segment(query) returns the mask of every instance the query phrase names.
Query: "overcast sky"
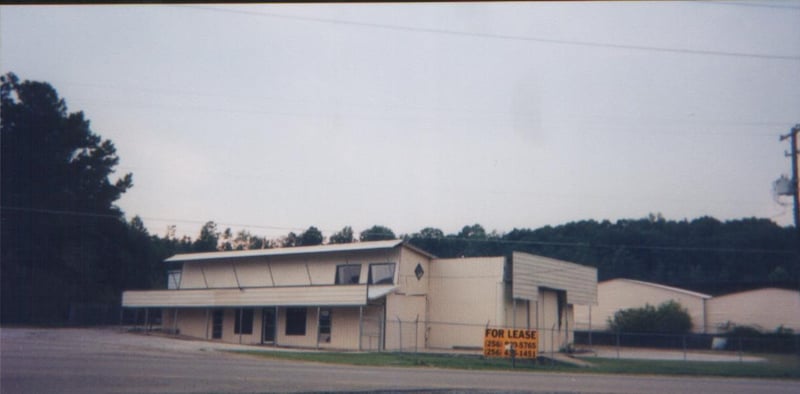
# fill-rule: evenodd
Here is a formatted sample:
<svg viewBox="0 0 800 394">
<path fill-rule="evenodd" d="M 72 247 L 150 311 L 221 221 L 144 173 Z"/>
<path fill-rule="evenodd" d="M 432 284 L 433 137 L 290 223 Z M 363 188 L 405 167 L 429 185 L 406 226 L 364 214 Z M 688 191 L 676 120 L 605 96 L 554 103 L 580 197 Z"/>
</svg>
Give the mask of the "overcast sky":
<svg viewBox="0 0 800 394">
<path fill-rule="evenodd" d="M 778 141 L 800 118 L 800 2 L 511 3 L 281 5 L 0 6 L 0 57 L 2 72 L 53 84 L 72 111 L 84 110 L 95 133 L 115 142 L 120 158 L 119 173 L 133 172 L 135 185 L 118 203 L 129 218 L 139 214 L 151 232 L 163 235 L 168 224 L 177 225 L 178 233 L 195 236 L 206 220 L 273 238 L 316 225 L 326 236 L 350 224 L 357 232 L 376 224 L 388 226 L 401 235 L 432 225 L 450 233 L 475 222 L 498 232 L 591 219 L 642 218 L 655 211 L 675 221 L 709 215 L 722 220 L 752 217 L 769 218 L 784 226 L 792 223 L 791 209 L 774 202 L 770 185 L 782 174 L 789 174 L 788 143 Z"/>
</svg>

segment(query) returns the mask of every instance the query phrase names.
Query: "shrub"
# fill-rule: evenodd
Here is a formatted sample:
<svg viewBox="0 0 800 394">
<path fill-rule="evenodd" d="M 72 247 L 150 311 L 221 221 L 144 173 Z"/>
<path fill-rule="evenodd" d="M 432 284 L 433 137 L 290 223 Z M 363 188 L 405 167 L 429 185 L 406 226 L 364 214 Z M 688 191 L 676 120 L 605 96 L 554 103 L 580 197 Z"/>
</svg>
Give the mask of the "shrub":
<svg viewBox="0 0 800 394">
<path fill-rule="evenodd" d="M 691 318 L 687 310 L 674 300 L 669 301 L 661 304 L 657 308 L 648 304 L 640 308 L 632 308 L 616 312 L 613 318 L 609 318 L 608 322 L 610 330 L 622 332 L 651 333 L 659 332 L 662 333 L 686 333 L 690 331 L 692 327 L 692 323 Z"/>
</svg>

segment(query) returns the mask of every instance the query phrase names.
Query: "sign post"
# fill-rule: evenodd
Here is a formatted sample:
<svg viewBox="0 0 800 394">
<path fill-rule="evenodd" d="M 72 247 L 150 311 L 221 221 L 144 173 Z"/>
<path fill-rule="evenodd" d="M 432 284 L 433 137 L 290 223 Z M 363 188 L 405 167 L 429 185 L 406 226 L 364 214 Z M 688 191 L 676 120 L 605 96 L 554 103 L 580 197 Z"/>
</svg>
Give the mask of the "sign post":
<svg viewBox="0 0 800 394">
<path fill-rule="evenodd" d="M 538 332 L 535 330 L 531 330 L 508 328 L 486 328 L 484 338 L 483 352 L 485 357 L 499 357 L 517 359 L 515 358 L 534 359 L 537 357 L 538 349 Z"/>
</svg>

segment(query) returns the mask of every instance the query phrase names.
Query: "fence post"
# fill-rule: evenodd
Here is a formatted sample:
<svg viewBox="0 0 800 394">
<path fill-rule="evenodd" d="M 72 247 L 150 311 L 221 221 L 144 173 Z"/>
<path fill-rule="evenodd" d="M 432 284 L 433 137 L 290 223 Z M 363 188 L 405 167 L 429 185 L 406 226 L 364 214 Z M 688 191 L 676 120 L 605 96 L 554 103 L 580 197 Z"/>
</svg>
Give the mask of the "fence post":
<svg viewBox="0 0 800 394">
<path fill-rule="evenodd" d="M 401 352 L 403 351 L 402 340 L 402 320 L 398 317 L 400 316 L 396 316 L 396 317 L 398 321 L 398 333 L 399 343 L 399 347 L 398 351 Z"/>
<path fill-rule="evenodd" d="M 682 338 L 683 352 L 683 357 L 684 361 L 687 361 L 687 343 L 685 334 Z"/>
<path fill-rule="evenodd" d="M 620 332 L 621 331 L 617 330 L 616 335 L 616 347 L 617 359 L 621 358 L 620 357 Z"/>
<path fill-rule="evenodd" d="M 418 351 L 418 333 L 419 319 L 419 315 L 417 314 L 415 321 L 415 339 L 414 344 L 415 342 L 414 348 L 415 356 Z"/>
<path fill-rule="evenodd" d="M 740 336 L 738 337 L 739 353 L 738 351 L 739 359 L 740 363 L 743 362 L 743 358 L 742 353 L 743 349 L 742 348 L 742 337 Z"/>
</svg>

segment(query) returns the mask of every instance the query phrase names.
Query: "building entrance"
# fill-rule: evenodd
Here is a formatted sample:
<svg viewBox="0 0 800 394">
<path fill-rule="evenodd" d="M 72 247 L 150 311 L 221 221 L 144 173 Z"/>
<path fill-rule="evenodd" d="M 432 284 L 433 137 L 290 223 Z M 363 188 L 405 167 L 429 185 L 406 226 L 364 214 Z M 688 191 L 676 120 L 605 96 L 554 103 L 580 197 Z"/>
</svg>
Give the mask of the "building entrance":
<svg viewBox="0 0 800 394">
<path fill-rule="evenodd" d="M 263 318 L 262 331 L 262 343 L 275 343 L 276 328 L 276 308 L 264 308 L 262 314 Z"/>
</svg>

